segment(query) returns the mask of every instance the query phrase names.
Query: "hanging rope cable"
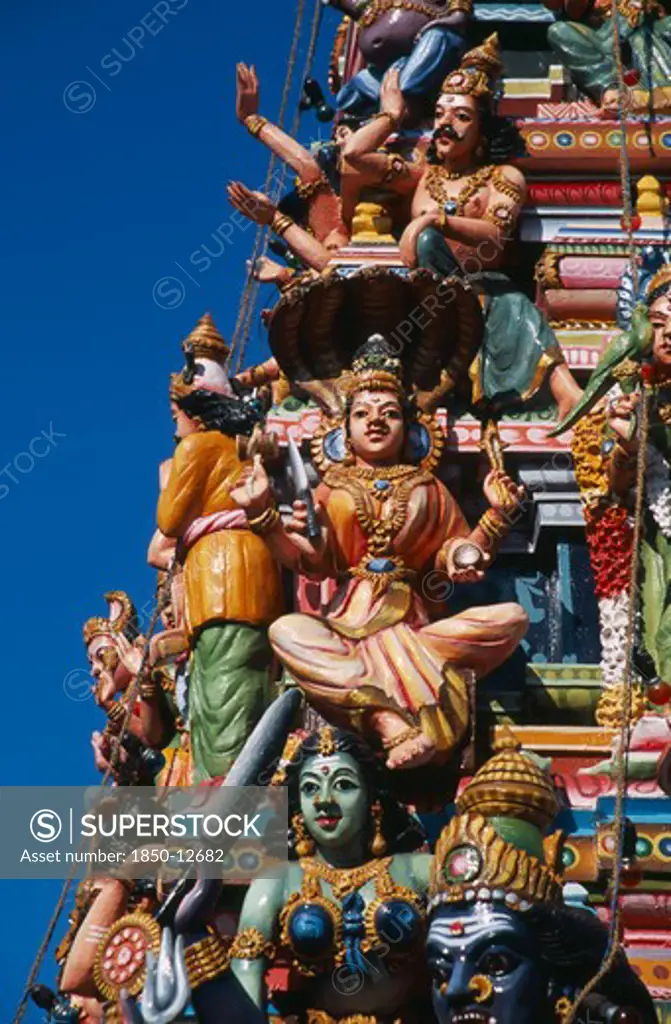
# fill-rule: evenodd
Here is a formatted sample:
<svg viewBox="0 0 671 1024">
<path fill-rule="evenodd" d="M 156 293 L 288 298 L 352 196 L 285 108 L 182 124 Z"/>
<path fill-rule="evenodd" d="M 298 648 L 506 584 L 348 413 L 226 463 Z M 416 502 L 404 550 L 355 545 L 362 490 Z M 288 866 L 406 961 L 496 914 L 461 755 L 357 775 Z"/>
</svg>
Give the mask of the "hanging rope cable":
<svg viewBox="0 0 671 1024">
<path fill-rule="evenodd" d="M 148 666 L 150 643 L 161 612 L 169 599 L 170 587 L 178 562 L 174 559 L 159 590 L 156 606 L 149 623 L 145 639 L 138 673 L 127 693 L 127 705 L 124 718 L 119 732 L 112 740 L 108 765 L 100 783 L 100 787 L 105 787 L 112 776 L 121 756 L 122 743 L 130 721 L 138 692 Z M 13 1020 L 13 1024 L 20 1024 L 24 1016 L 32 988 L 36 980 L 65 904 L 77 869 L 76 861 L 73 861 L 73 866 L 63 886 L 41 944 L 31 967 L 24 989 L 22 997 Z M 87 844 L 83 841 L 79 849 Z"/>
<path fill-rule="evenodd" d="M 617 747 L 614 753 L 614 770 L 616 782 L 616 793 L 613 817 L 613 832 L 616 840 L 613 862 L 608 943 L 599 970 L 576 997 L 562 1024 L 574 1024 L 585 999 L 593 992 L 612 968 L 621 949 L 622 907 L 620 901 L 626 828 L 625 806 L 628 786 L 628 754 L 631 731 L 634 688 L 635 684 L 633 658 L 637 623 L 639 552 L 642 536 L 644 510 L 643 506 L 649 424 L 649 389 L 643 381 L 641 387 L 641 406 L 639 426 L 639 445 L 637 454 L 633 535 L 629 579 L 628 634 L 625 656 L 623 700 Z M 622 54 L 617 0 L 612 0 L 613 43 L 618 77 L 618 116 L 620 127 L 620 153 L 619 164 L 624 226 L 627 232 L 628 254 L 634 292 L 638 292 L 638 263 L 634 235 L 631 170 L 627 145 L 627 125 L 625 99 L 627 92 Z"/>
<path fill-rule="evenodd" d="M 250 262 L 247 284 L 251 281 L 244 316 L 237 336 L 233 341 L 238 343 L 236 367 L 236 373 L 243 368 L 245 352 L 249 338 L 256 308 L 260 284 L 253 276 L 255 262 L 266 255 L 269 241 L 269 232 L 264 226 L 260 226 L 257 232 L 254 253 Z M 310 75 L 314 60 L 323 10 L 322 0 L 315 0 L 312 17 L 311 28 L 301 79 L 301 85 Z M 278 200 L 286 183 L 287 167 L 283 164 L 281 169 L 277 186 L 272 197 Z M 298 134 L 301 113 L 299 103 L 297 102 L 291 129 L 292 138 Z M 266 189 L 268 192 L 272 180 L 276 157 L 272 154 L 269 166 Z M 300 29 L 294 36 L 297 51 Z M 304 7 L 301 0 L 301 28 Z M 288 101 L 291 83 L 286 91 L 286 97 Z M 295 62 L 294 46 L 292 42 L 292 53 Z"/>
<path fill-rule="evenodd" d="M 257 229 L 244 287 L 237 319 L 233 334 L 230 359 L 231 364 L 235 353 L 237 358 L 235 366 L 235 373 L 241 369 L 241 349 L 245 348 L 241 340 L 249 317 L 249 309 L 252 297 L 258 285 L 254 277 L 254 266 L 262 251 L 265 228 L 262 224 Z M 292 85 L 303 21 L 305 0 L 298 0 L 294 28 L 278 117 L 278 127 L 283 128 Z M 263 190 L 267 194 L 271 188 L 276 159 L 275 153 L 270 154 Z"/>
<path fill-rule="evenodd" d="M 109 762 L 100 785 L 105 787 L 113 774 L 121 756 L 122 744 L 130 719 L 137 694 L 147 666 L 150 641 L 167 597 L 176 566 L 174 560 L 159 592 L 159 598 L 150 622 L 138 673 L 129 691 L 126 712 L 119 734 L 113 738 Z M 257 231 L 249 269 L 242 296 L 232 341 L 230 362 L 237 350 L 236 372 L 241 368 L 256 303 L 258 283 L 253 276 L 254 263 L 267 249 L 266 229 L 260 225 Z M 73 869 L 62 889 L 42 942 L 33 962 L 13 1024 L 19 1024 L 23 1018 L 32 987 L 35 982 L 71 888 L 75 873 Z M 291 91 L 303 23 L 305 0 L 298 0 L 292 41 L 278 119 L 279 126 L 283 127 Z M 303 78 L 308 77 L 314 58 L 321 16 L 321 0 L 316 0 Z M 269 193 L 271 189 L 276 160 L 275 154 L 271 154 L 263 190 Z M 293 136 L 297 132 L 300 113 L 297 106 L 292 129 Z M 277 192 L 281 191 L 287 169 L 283 167 Z"/>
</svg>

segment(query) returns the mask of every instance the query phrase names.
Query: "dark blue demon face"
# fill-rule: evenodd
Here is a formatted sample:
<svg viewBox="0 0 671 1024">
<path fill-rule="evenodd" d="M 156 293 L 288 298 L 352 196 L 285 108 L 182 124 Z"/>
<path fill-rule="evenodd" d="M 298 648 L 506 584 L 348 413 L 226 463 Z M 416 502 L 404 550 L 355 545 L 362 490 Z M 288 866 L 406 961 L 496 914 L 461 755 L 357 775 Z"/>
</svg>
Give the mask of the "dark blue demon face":
<svg viewBox="0 0 671 1024">
<path fill-rule="evenodd" d="M 532 931 L 524 924 L 523 916 L 508 909 L 502 904 L 476 903 L 468 907 L 440 906 L 431 917 L 427 943 L 428 964 L 432 979 L 432 994 L 435 1011 L 441 1024 L 552 1024 L 555 1019 L 548 968 L 541 959 L 537 942 L 535 949 Z"/>
</svg>

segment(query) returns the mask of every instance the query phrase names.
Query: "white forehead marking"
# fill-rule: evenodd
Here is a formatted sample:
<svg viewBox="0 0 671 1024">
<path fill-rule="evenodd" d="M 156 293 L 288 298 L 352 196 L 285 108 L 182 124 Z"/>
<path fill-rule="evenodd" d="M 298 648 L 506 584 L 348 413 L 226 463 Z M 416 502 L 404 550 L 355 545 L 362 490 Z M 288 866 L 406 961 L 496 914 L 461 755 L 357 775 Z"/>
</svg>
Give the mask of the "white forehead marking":
<svg viewBox="0 0 671 1024">
<path fill-rule="evenodd" d="M 494 931 L 499 933 L 504 930 L 509 932 L 513 930 L 509 916 L 490 908 L 483 908 L 476 917 L 465 916 L 446 919 L 434 918 L 430 924 L 428 938 L 439 941 L 445 946 L 452 949 L 460 949 L 490 935 Z M 457 929 L 457 925 L 462 926 Z"/>
</svg>

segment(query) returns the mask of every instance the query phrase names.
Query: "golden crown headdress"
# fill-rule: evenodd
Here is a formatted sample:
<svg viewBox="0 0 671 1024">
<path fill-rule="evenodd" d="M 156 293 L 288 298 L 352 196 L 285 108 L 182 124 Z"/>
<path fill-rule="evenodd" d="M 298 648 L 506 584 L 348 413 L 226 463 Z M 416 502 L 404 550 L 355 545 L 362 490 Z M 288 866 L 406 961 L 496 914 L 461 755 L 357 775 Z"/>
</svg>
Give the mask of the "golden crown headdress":
<svg viewBox="0 0 671 1024">
<path fill-rule="evenodd" d="M 381 334 L 373 334 L 355 354 L 351 370 L 344 372 L 338 382 L 338 389 L 345 400 L 350 399 L 357 393 L 364 390 L 391 390 L 402 400 L 405 393 L 402 378 L 402 364 L 400 358 L 394 355 L 392 347 Z"/>
<path fill-rule="evenodd" d="M 182 349 L 185 353 L 187 350 L 192 351 L 195 357 L 209 358 L 219 362 L 224 362 L 230 354 L 230 348 L 221 334 L 216 327 L 211 314 L 207 311 L 199 320 L 194 328 L 182 343 Z"/>
<path fill-rule="evenodd" d="M 471 95 L 478 99 L 482 97 L 492 98 L 503 70 L 497 33 L 493 33 L 479 46 L 467 52 L 463 57 L 458 68 L 451 72 L 443 82 L 441 93 L 464 95 Z"/>
<path fill-rule="evenodd" d="M 648 301 L 649 303 L 656 292 L 660 293 L 655 298 L 659 298 L 661 294 L 671 288 L 671 264 L 665 264 L 653 276 L 647 289 Z"/>
<path fill-rule="evenodd" d="M 104 598 L 111 607 L 115 603 L 120 605 L 120 611 L 114 618 L 110 617 L 96 616 L 90 618 L 84 623 L 83 630 L 84 645 L 88 646 L 95 637 L 122 633 L 131 625 L 135 631 L 136 617 L 135 607 L 127 593 L 122 591 L 111 591 L 104 594 Z"/>
<path fill-rule="evenodd" d="M 206 359 L 224 365 L 230 353 L 230 348 L 216 326 L 210 313 L 206 312 L 199 320 L 194 328 L 183 341 L 181 347 L 187 361 L 186 369 L 171 375 L 169 392 L 171 401 L 175 401 L 187 395 L 197 387 L 193 381 L 192 363 L 196 358 Z"/>
<path fill-rule="evenodd" d="M 557 832 L 544 839 L 542 835 L 556 815 L 559 805 L 551 780 L 532 758 L 507 744 L 506 748 L 488 761 L 465 788 L 456 803 L 458 813 L 443 830 L 436 846 L 430 881 L 430 908 L 445 903 L 500 900 L 513 909 L 525 911 L 534 903 L 559 903 L 562 898 L 562 882 L 557 869 L 562 832 Z M 538 855 L 529 851 L 535 847 Z"/>
</svg>

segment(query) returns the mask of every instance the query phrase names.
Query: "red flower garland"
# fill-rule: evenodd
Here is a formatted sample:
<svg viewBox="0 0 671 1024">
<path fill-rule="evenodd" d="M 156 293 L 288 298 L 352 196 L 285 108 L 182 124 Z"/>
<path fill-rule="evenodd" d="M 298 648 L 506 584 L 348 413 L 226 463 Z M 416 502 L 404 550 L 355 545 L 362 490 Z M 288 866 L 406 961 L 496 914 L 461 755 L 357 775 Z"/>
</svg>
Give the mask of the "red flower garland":
<svg viewBox="0 0 671 1024">
<path fill-rule="evenodd" d="M 613 597 L 629 588 L 633 540 L 633 528 L 626 509 L 618 504 L 589 510 L 586 514 L 586 536 L 590 551 L 590 558 L 595 579 L 595 593 L 597 598 Z"/>
</svg>

